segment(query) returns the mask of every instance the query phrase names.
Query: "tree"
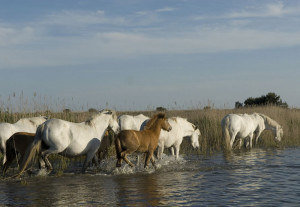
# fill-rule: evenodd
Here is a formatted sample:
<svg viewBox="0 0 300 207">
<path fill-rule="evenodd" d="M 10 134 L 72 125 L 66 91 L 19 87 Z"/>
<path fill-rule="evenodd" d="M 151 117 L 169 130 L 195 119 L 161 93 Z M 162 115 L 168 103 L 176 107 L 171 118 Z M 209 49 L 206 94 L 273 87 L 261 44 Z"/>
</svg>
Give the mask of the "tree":
<svg viewBox="0 0 300 207">
<path fill-rule="evenodd" d="M 244 101 L 244 105 L 247 106 L 257 106 L 272 105 L 284 107 L 288 107 L 288 104 L 285 102 L 283 102 L 279 95 L 273 92 L 270 92 L 266 94 L 256 98 L 250 97 Z"/>
<path fill-rule="evenodd" d="M 243 103 L 242 103 L 238 101 L 236 102 L 235 103 L 235 108 L 242 108 L 243 107 Z"/>
</svg>

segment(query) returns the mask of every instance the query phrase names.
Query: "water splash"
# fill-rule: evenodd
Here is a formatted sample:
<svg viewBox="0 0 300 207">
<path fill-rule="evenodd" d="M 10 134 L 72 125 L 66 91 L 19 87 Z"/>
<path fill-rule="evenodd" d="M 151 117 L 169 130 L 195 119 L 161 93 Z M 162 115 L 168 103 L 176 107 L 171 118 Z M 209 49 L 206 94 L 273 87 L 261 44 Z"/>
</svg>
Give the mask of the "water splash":
<svg viewBox="0 0 300 207">
<path fill-rule="evenodd" d="M 142 158 L 143 161 L 138 162 L 136 157 L 134 156 L 128 156 L 128 159 L 136 166 L 130 167 L 127 163 L 123 162 L 121 167 L 117 168 L 116 165 L 116 159 L 114 158 L 109 158 L 104 160 L 100 163 L 99 170 L 101 172 L 96 174 L 101 175 L 120 175 L 125 174 L 125 175 L 141 173 L 150 174 L 155 172 L 159 170 L 161 170 L 165 171 L 177 169 L 178 167 L 182 167 L 187 161 L 182 157 L 177 158 L 176 160 L 174 156 L 168 156 L 164 154 L 163 153 L 162 158 L 163 159 L 157 160 L 156 161 L 156 167 L 152 167 L 151 161 L 146 169 L 145 167 L 144 169 L 144 161 Z"/>
</svg>

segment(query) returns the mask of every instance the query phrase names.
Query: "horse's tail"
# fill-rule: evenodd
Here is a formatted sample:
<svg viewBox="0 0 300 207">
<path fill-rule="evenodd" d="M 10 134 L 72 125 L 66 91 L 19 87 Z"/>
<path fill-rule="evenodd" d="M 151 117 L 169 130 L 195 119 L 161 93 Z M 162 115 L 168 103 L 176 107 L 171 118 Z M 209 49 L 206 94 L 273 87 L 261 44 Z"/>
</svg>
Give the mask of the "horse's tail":
<svg viewBox="0 0 300 207">
<path fill-rule="evenodd" d="M 223 145 L 225 150 L 231 150 L 230 141 L 229 125 L 230 119 L 229 121 L 229 117 L 224 117 L 224 118 L 221 123 L 222 129 L 222 136 L 224 145 Z"/>
<path fill-rule="evenodd" d="M 41 137 L 42 133 L 42 130 L 44 125 L 40 125 L 37 130 L 36 133 L 34 140 L 31 144 L 27 149 L 25 153 L 23 158 L 22 159 L 20 167 L 20 171 L 18 175 L 19 176 L 24 172 L 28 165 L 34 158 L 35 156 L 41 152 L 42 141 Z"/>
<path fill-rule="evenodd" d="M 2 156 L 6 156 L 6 161 L 4 162 L 2 171 L 3 175 L 4 175 L 7 170 L 9 165 L 10 165 L 11 160 L 13 160 L 15 156 L 16 157 L 17 153 L 16 155 L 16 150 L 14 146 L 14 135 L 12 135 L 6 142 L 6 151 L 4 155 Z"/>
</svg>

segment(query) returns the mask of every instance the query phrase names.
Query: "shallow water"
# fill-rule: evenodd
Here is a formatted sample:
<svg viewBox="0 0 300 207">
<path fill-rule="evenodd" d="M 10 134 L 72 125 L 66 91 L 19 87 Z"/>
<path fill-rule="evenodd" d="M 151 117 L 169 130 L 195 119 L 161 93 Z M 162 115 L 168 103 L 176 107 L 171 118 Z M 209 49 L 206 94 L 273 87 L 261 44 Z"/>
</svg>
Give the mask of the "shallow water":
<svg viewBox="0 0 300 207">
<path fill-rule="evenodd" d="M 269 150 L 256 149 L 246 152 L 236 153 L 225 159 L 222 153 L 204 158 L 200 156 L 183 156 L 178 160 L 165 156 L 158 164 L 158 169 L 150 168 L 146 170 L 140 165 L 133 168 L 123 165 L 120 170 L 115 168 L 115 159 L 111 158 L 102 163 L 100 169 L 90 169 L 86 175 L 67 172 L 62 176 L 58 177 L 53 175 L 29 177 L 26 182 L 18 180 L 0 180 L 0 205 L 31 206 L 177 206 L 181 205 L 186 206 L 300 206 L 300 148 L 295 149 Z"/>
</svg>

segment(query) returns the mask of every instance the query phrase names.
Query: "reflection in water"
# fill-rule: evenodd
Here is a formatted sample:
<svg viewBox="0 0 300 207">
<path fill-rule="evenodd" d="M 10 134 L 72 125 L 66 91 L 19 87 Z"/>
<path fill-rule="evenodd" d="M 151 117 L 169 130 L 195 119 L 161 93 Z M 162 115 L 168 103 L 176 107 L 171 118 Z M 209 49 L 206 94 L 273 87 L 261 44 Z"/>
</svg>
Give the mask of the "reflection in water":
<svg viewBox="0 0 300 207">
<path fill-rule="evenodd" d="M 115 177 L 114 180 L 118 185 L 117 188 L 117 196 L 118 204 L 122 206 L 156 206 L 160 203 L 160 199 L 164 196 L 159 190 L 156 177 L 155 175 L 144 175 L 142 176 L 137 176 L 139 177 L 131 176 L 125 176 L 128 178 L 120 177 Z"/>
<path fill-rule="evenodd" d="M 103 170 L 106 174 L 91 175 L 65 174 L 60 177 L 50 176 L 29 178 L 26 185 L 16 180 L 0 181 L 0 205 L 31 206 L 155 206 L 191 206 L 259 206 L 297 206 L 300 202 L 300 149 L 273 150 L 269 151 L 256 149 L 247 152 L 233 153 L 226 157 L 220 154 L 209 157 L 198 157 L 194 156 L 186 157 L 180 161 L 173 161 L 167 158 L 160 163 L 161 167 L 157 171 L 152 170 L 124 169 L 118 173 L 113 172 L 115 163 L 103 165 L 108 169 Z"/>
</svg>

